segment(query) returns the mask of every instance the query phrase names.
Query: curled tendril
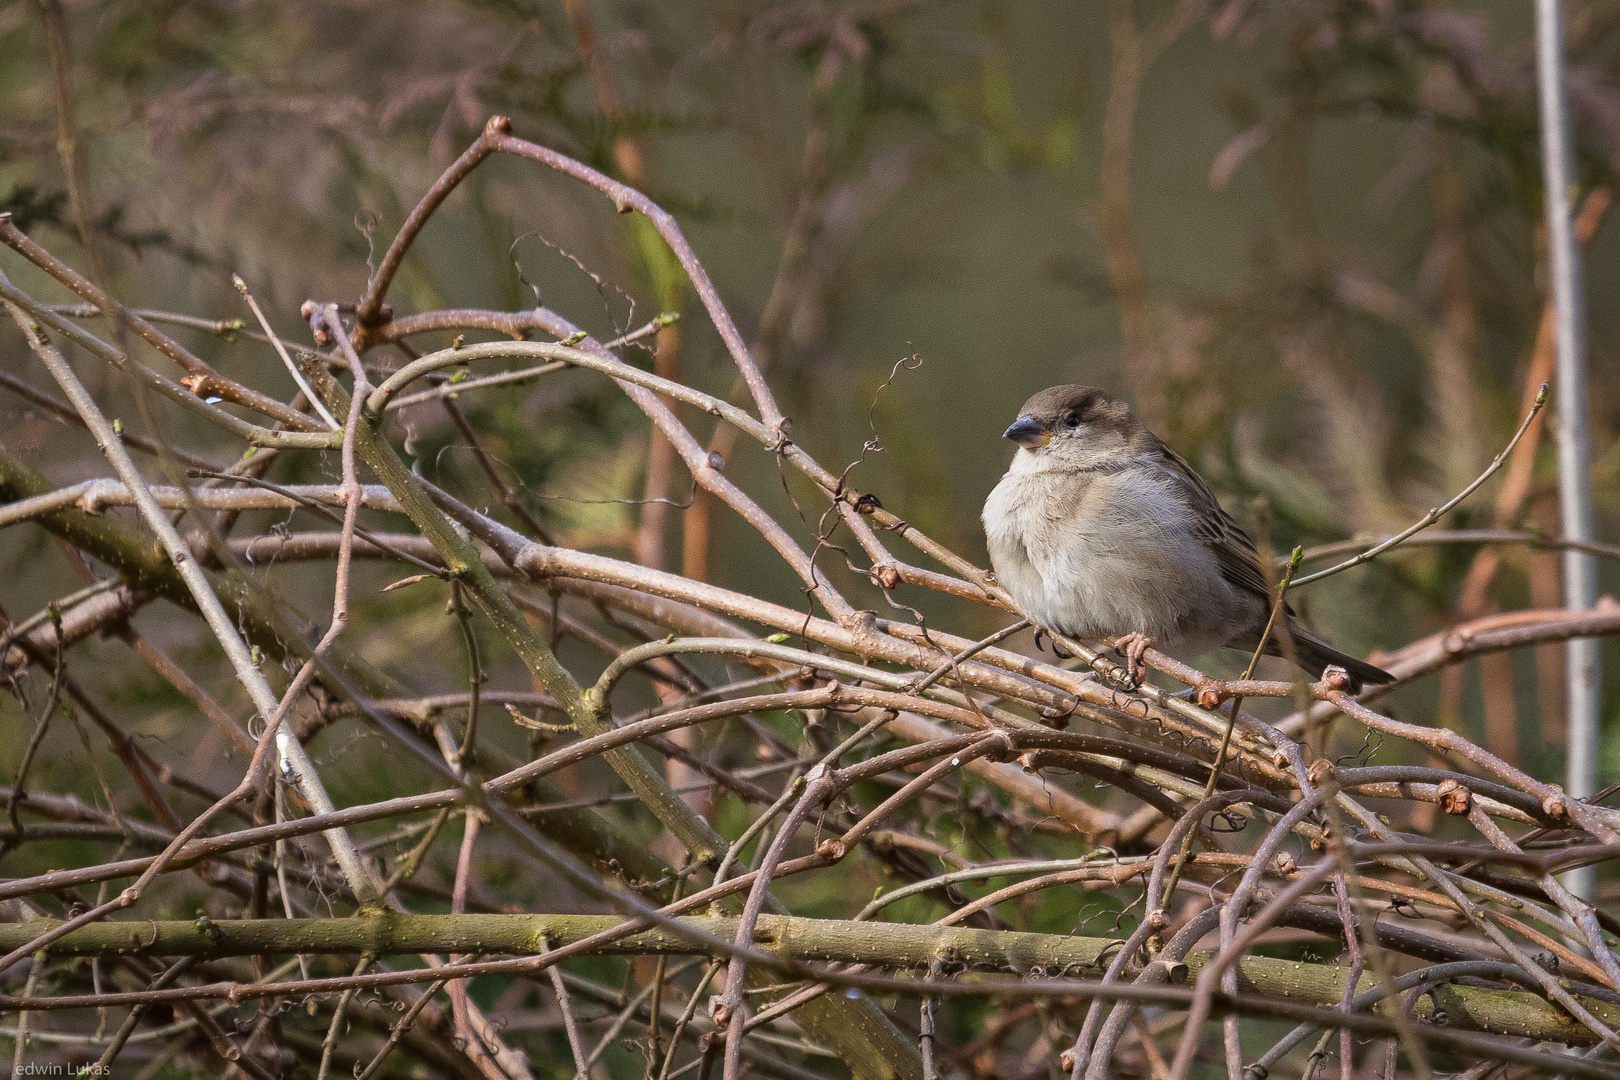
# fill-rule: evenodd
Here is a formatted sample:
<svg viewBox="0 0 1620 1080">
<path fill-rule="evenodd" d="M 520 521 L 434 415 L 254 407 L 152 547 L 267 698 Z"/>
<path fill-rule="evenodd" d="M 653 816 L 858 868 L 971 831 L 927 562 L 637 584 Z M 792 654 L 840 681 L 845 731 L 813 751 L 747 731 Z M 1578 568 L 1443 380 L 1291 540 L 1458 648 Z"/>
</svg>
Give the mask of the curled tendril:
<svg viewBox="0 0 1620 1080">
<path fill-rule="evenodd" d="M 1364 732 L 1362 744 L 1355 752 L 1335 758 L 1335 764 L 1341 767 L 1355 766 L 1359 767 L 1368 765 L 1383 747 L 1384 735 L 1367 728 Z"/>
</svg>

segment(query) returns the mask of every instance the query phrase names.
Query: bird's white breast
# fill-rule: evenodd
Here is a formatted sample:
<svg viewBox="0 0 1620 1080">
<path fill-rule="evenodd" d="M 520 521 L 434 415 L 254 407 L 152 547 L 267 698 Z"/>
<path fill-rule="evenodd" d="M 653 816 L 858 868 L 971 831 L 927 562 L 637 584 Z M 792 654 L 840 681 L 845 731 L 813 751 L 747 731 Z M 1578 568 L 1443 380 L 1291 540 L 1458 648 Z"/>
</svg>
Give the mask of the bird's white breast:
<svg viewBox="0 0 1620 1080">
<path fill-rule="evenodd" d="M 1214 555 L 1190 533 L 1191 515 L 1177 480 L 1156 462 L 1139 458 L 1114 471 L 1080 471 L 1046 466 L 1035 454 L 1020 450 L 1007 473 L 988 498 L 983 513 L 990 555 L 999 581 L 1038 624 L 1074 637 L 1105 638 L 1133 632 L 1145 633 L 1164 647 L 1218 645 L 1223 630 L 1205 625 L 1204 615 L 1231 607 L 1231 587 L 1222 579 Z"/>
</svg>

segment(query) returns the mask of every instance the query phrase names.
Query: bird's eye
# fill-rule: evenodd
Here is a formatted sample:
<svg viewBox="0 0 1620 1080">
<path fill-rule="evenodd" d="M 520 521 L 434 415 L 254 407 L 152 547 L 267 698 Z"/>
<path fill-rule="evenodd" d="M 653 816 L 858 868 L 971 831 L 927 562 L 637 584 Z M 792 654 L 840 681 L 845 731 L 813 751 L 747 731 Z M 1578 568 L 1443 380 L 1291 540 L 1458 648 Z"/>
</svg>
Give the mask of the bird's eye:
<svg viewBox="0 0 1620 1080">
<path fill-rule="evenodd" d="M 1071 413 L 1067 415 L 1064 422 L 1066 427 L 1072 429 L 1077 428 L 1082 424 L 1078 414 Z"/>
</svg>

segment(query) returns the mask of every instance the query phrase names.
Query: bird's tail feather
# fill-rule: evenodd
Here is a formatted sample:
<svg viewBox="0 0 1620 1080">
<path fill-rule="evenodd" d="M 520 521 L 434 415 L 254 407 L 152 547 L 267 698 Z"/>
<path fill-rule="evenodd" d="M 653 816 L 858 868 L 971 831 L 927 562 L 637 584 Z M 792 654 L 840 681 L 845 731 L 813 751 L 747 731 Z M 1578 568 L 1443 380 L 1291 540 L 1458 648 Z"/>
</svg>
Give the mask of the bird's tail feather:
<svg viewBox="0 0 1620 1080">
<path fill-rule="evenodd" d="M 1296 624 L 1289 628 L 1299 665 L 1312 674 L 1319 677 L 1327 666 L 1332 665 L 1345 669 L 1351 677 L 1351 693 L 1359 693 L 1364 684 L 1380 685 L 1395 681 L 1395 677 L 1383 669 L 1339 651 Z"/>
</svg>

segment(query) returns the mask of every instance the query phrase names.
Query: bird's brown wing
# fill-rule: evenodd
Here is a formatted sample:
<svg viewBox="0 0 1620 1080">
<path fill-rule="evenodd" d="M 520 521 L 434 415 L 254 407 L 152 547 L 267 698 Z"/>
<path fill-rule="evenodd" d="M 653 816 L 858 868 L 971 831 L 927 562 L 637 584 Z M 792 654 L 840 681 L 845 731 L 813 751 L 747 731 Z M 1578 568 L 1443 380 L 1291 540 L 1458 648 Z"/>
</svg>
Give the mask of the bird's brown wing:
<svg viewBox="0 0 1620 1080">
<path fill-rule="evenodd" d="M 1261 567 L 1253 542 L 1230 515 L 1221 508 L 1213 493 L 1188 463 L 1155 436 L 1151 447 L 1161 466 L 1179 480 L 1194 520 L 1192 535 L 1215 552 L 1221 576 L 1228 582 L 1265 600 L 1268 609 L 1276 597 Z M 1295 623 L 1293 609 L 1285 604 L 1286 617 L 1282 620 L 1286 635 L 1292 638 L 1293 650 L 1284 654 L 1274 633 L 1265 650 L 1269 655 L 1288 655 L 1308 671 L 1319 675 L 1329 663 L 1344 668 L 1351 677 L 1352 693 L 1359 693 L 1363 684 L 1385 684 L 1395 679 L 1387 671 L 1336 650 Z M 1257 626 L 1253 630 L 1256 640 L 1261 629 Z"/>
<path fill-rule="evenodd" d="M 1186 496 L 1193 519 L 1192 534 L 1214 552 L 1222 577 L 1234 586 L 1251 592 L 1270 603 L 1274 594 L 1260 566 L 1257 552 L 1251 539 L 1223 508 L 1205 482 L 1182 457 L 1155 436 L 1153 450 L 1164 468 L 1178 479 Z"/>
</svg>

